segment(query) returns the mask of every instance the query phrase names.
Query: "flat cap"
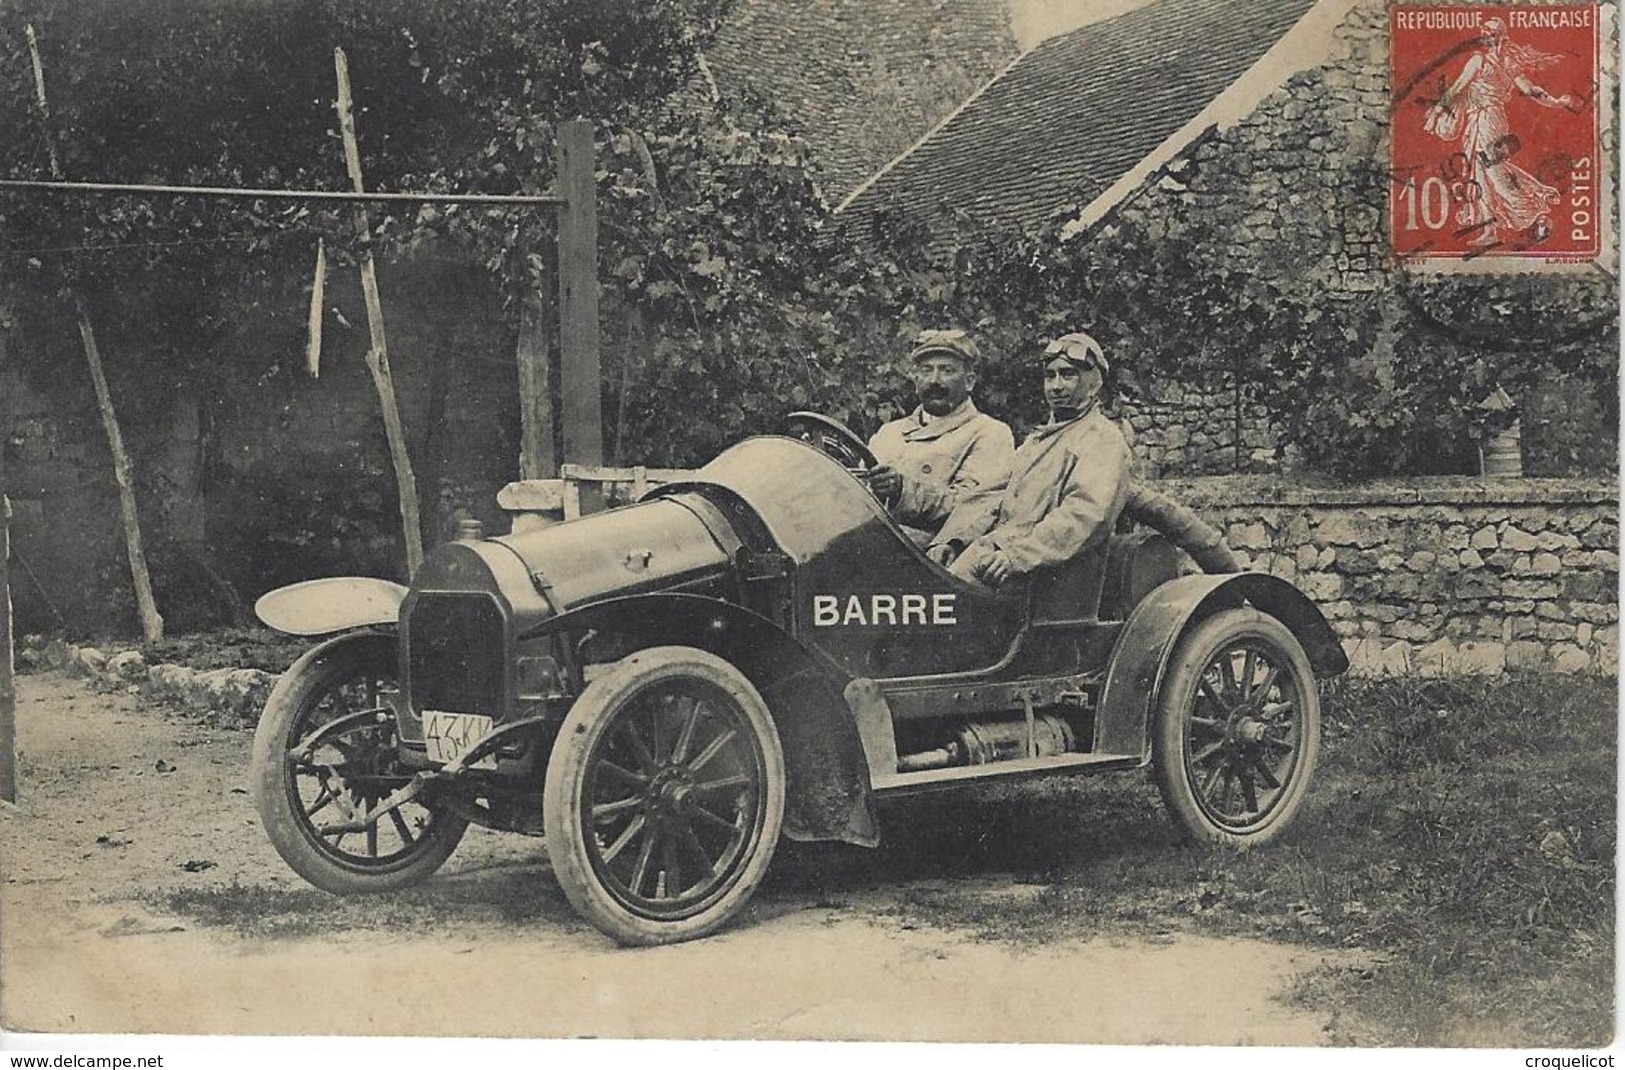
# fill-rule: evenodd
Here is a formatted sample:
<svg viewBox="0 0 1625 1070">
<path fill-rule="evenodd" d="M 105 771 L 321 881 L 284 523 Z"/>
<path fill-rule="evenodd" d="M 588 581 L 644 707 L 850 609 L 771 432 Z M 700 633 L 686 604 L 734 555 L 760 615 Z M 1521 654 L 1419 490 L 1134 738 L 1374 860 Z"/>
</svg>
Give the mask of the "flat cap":
<svg viewBox="0 0 1625 1070">
<path fill-rule="evenodd" d="M 920 332 L 916 338 L 909 355 L 909 361 L 913 362 L 932 354 L 946 354 L 958 357 L 968 366 L 975 367 L 980 361 L 980 352 L 976 344 L 964 330 L 929 329 Z"/>
</svg>

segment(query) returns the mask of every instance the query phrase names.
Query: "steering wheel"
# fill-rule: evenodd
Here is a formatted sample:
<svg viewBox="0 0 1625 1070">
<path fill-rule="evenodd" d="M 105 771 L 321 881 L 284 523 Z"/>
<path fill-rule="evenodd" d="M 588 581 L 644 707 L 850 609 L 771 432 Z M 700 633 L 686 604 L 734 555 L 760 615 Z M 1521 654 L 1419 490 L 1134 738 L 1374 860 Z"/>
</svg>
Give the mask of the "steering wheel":
<svg viewBox="0 0 1625 1070">
<path fill-rule="evenodd" d="M 784 422 L 784 434 L 807 443 L 854 472 L 862 472 L 879 466 L 879 462 L 861 438 L 839 421 L 816 412 L 798 411 L 788 415 Z"/>
</svg>

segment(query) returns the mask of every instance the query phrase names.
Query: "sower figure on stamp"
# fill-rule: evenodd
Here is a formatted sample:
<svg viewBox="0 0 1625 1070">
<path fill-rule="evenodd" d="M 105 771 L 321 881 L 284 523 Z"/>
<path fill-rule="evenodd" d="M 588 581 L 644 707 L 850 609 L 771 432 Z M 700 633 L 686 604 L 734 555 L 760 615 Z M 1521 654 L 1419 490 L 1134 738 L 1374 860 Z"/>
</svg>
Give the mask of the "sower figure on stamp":
<svg viewBox="0 0 1625 1070">
<path fill-rule="evenodd" d="M 1560 198 L 1559 192 L 1510 161 L 1521 143 L 1510 128 L 1506 105 L 1517 92 L 1548 108 L 1572 108 L 1574 99 L 1567 95 L 1556 96 L 1530 81 L 1525 72 L 1550 67 L 1561 58 L 1509 41 L 1503 20 L 1491 17 L 1484 24 L 1483 48 L 1470 56 L 1459 75 L 1428 113 L 1424 129 L 1445 141 L 1460 140 L 1466 164 L 1470 195 L 1456 218 L 1461 226 L 1479 229 L 1471 244 L 1484 247 L 1506 240 L 1501 232 L 1528 233 L 1532 241 L 1543 241 L 1549 233 L 1548 213 Z"/>
<path fill-rule="evenodd" d="M 927 330 L 918 335 L 908 361 L 920 405 L 908 415 L 885 424 L 868 443 L 880 465 L 867 474 L 868 484 L 917 545 L 923 546 L 934 560 L 945 564 L 952 555 L 949 545 L 962 545 L 987 528 L 1010 474 L 1014 450 L 1013 435 L 1006 424 L 977 410 L 969 395 L 975 384 L 979 350 L 966 333 L 958 330 Z"/>
<path fill-rule="evenodd" d="M 1110 367 L 1099 344 L 1087 334 L 1073 333 L 1052 341 L 1042 353 L 1044 396 L 1050 410 L 1049 421 L 1032 432 L 1017 451 L 1010 482 L 1000 502 L 992 529 L 971 542 L 950 567 L 957 576 L 995 587 L 1039 569 L 1067 564 L 1109 539 L 1128 494 L 1132 463 L 1130 448 L 1118 426 L 1100 410 L 1100 394 Z"/>
</svg>

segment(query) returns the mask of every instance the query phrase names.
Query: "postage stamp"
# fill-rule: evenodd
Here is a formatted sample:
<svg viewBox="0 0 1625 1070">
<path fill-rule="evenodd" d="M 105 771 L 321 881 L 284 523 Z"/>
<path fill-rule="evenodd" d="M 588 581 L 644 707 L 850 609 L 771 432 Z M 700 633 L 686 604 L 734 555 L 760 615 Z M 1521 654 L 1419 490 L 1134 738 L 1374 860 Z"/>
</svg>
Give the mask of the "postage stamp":
<svg viewBox="0 0 1625 1070">
<path fill-rule="evenodd" d="M 1607 217 L 1602 195 L 1599 102 L 1605 99 L 1599 65 L 1599 9 L 1597 5 L 1549 6 L 1486 4 L 1482 5 L 1402 5 L 1390 9 L 1392 111 L 1390 226 L 1392 252 L 1402 261 L 1531 260 L 1556 263 L 1589 261 L 1601 254 Z"/>
</svg>

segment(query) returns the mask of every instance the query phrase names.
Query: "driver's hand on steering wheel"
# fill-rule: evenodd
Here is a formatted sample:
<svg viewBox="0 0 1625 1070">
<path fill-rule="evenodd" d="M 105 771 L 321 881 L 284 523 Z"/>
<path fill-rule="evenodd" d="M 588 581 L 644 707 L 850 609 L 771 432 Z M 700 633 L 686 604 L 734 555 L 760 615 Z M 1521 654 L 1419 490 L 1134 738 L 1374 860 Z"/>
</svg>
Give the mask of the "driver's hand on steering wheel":
<svg viewBox="0 0 1625 1070">
<path fill-rule="evenodd" d="M 864 472 L 863 477 L 874 494 L 884 502 L 894 502 L 901 496 L 903 481 L 901 473 L 889 466 L 881 465 Z"/>
</svg>

